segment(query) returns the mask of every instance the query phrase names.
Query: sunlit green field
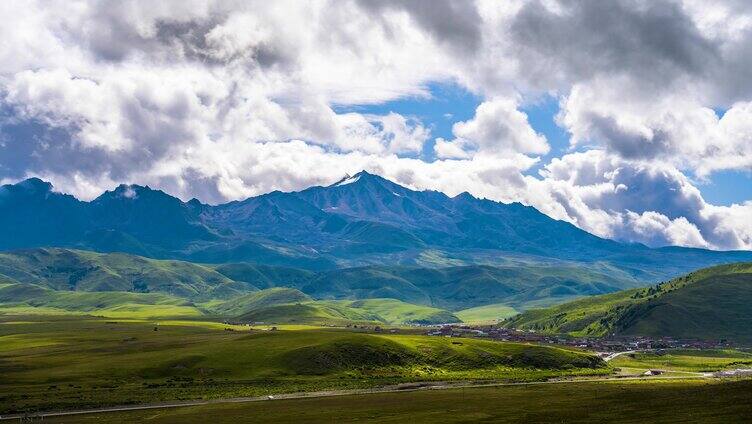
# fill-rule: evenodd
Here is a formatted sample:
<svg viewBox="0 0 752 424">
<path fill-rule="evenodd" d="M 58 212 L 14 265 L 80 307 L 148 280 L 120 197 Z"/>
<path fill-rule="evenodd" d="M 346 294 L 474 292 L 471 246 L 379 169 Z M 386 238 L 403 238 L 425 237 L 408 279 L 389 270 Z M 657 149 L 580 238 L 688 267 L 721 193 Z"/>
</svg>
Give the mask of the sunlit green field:
<svg viewBox="0 0 752 424">
<path fill-rule="evenodd" d="M 205 423 L 211 416 L 211 422 L 217 424 L 246 422 L 263 423 L 315 423 L 350 422 L 373 423 L 458 423 L 481 422 L 510 423 L 747 423 L 752 415 L 752 381 L 713 383 L 693 381 L 654 382 L 647 383 L 621 382 L 549 384 L 544 385 L 420 391 L 294 400 L 277 400 L 248 403 L 226 403 L 194 407 L 88 415 L 60 418 L 45 418 L 44 422 L 61 423 L 132 423 L 136 422 L 161 423 Z"/>
<path fill-rule="evenodd" d="M 728 350 L 668 350 L 665 354 L 647 353 L 638 353 L 619 356 L 610 362 L 611 366 L 635 369 L 656 369 L 695 372 L 707 372 L 730 368 L 752 368 L 752 351 Z"/>
<path fill-rule="evenodd" d="M 467 309 L 460 311 L 454 314 L 464 322 L 475 323 L 494 323 L 511 317 L 519 313 L 516 309 L 504 304 L 490 304 Z"/>
<path fill-rule="evenodd" d="M 54 316 L 5 316 L 0 318 L 0 412 L 85 408 L 104 405 L 155 402 L 179 399 L 220 398 L 330 389 L 374 387 L 413 381 L 438 380 L 483 380 L 528 381 L 557 376 L 610 374 L 612 370 L 590 354 L 559 348 L 468 339 L 454 339 L 404 334 L 379 334 L 300 326 L 281 326 L 275 331 L 228 325 L 217 322 L 182 320 L 123 320 L 66 315 Z"/>
</svg>

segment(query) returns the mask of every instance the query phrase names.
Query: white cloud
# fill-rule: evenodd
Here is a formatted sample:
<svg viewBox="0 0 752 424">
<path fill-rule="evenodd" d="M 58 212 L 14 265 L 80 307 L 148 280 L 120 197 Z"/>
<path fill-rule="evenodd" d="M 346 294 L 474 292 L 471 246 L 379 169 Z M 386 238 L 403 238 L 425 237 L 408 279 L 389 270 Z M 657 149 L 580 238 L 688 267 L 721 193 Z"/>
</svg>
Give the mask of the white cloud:
<svg viewBox="0 0 752 424">
<path fill-rule="evenodd" d="M 678 245 L 705 248 L 709 247 L 696 225 L 690 222 L 684 217 L 679 217 L 672 220 L 658 212 L 648 211 L 637 214 L 628 210 L 624 216 L 624 221 L 620 223 L 622 227 L 619 236 L 626 240 L 638 240 L 651 246 L 672 245 Z"/>
<path fill-rule="evenodd" d="M 477 153 L 499 155 L 514 153 L 545 154 L 549 151 L 549 146 L 544 136 L 535 132 L 529 123 L 526 114 L 518 110 L 517 104 L 513 100 L 506 98 L 496 98 L 482 103 L 477 107 L 475 115 L 471 120 L 455 123 L 452 130 L 456 138 L 450 142 L 445 140 L 437 140 L 435 148 L 437 156 L 459 158 L 473 155 Z"/>
<path fill-rule="evenodd" d="M 7 17 L 0 29 L 0 179 L 7 181 L 35 175 L 52 180 L 58 188 L 89 199 L 122 182 L 148 184 L 182 196 L 214 202 L 245 197 L 276 189 L 291 190 L 328 182 L 365 168 L 415 188 L 439 189 L 453 195 L 464 191 L 496 200 L 520 201 L 600 235 L 658 245 L 675 243 L 716 248 L 752 248 L 751 202 L 724 207 L 707 204 L 686 175 L 704 178 L 721 169 L 752 170 L 752 60 L 752 7 L 738 0 L 716 2 L 623 0 L 609 3 L 562 0 L 366 2 L 362 1 L 262 2 L 165 1 L 154 4 L 133 0 L 114 4 L 84 1 L 0 2 L 0 14 Z M 455 82 L 483 99 L 471 119 L 453 124 L 453 138 L 433 141 L 436 162 L 422 160 L 433 135 L 430 123 L 401 114 L 338 113 L 338 106 L 374 104 L 407 96 L 430 97 L 429 83 Z M 560 124 L 571 133 L 572 150 L 586 150 L 550 160 L 537 178 L 528 170 L 550 151 L 548 140 L 534 130 L 520 106 L 544 93 L 561 98 Z"/>
<path fill-rule="evenodd" d="M 351 113 L 333 115 L 339 131 L 335 142 L 339 148 L 345 151 L 359 150 L 370 153 L 415 153 L 420 152 L 424 144 L 430 138 L 430 131 L 418 121 L 392 112 L 382 116 Z"/>
<path fill-rule="evenodd" d="M 614 86 L 622 88 L 631 82 L 608 79 L 574 86 L 570 94 L 563 102 L 559 120 L 572 134 L 571 143 L 575 146 L 601 146 L 625 158 L 669 162 L 680 168 L 692 170 L 694 174 L 703 177 L 717 170 L 730 169 L 751 169 L 752 162 L 752 102 L 734 102 L 720 119 L 714 110 L 680 93 L 670 96 L 653 98 L 628 96 Z"/>
<path fill-rule="evenodd" d="M 653 246 L 678 244 L 682 245 L 720 249 L 751 249 L 752 226 L 742 223 L 742 216 L 752 214 L 752 203 L 727 207 L 710 205 L 703 198 L 699 191 L 686 176 L 669 164 L 657 164 L 646 161 L 630 161 L 595 149 L 582 153 L 573 153 L 554 160 L 542 170 L 543 179 L 538 189 L 551 195 L 551 200 L 543 200 L 542 204 L 531 202 L 545 211 L 547 205 L 556 205 L 547 211 L 551 215 L 570 221 L 587 230 L 601 236 L 630 241 L 637 241 Z"/>
</svg>

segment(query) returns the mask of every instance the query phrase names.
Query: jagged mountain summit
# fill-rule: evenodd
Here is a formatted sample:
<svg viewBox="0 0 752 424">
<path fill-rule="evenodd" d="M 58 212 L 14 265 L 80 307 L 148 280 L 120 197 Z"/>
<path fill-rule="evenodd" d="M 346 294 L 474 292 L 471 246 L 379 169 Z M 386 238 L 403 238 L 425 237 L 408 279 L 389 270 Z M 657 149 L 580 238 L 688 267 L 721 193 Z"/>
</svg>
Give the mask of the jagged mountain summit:
<svg viewBox="0 0 752 424">
<path fill-rule="evenodd" d="M 752 259 L 751 252 L 716 252 L 699 249 L 670 248 L 650 249 L 641 245 L 624 244 L 594 236 L 569 223 L 552 219 L 534 208 L 517 203 L 506 204 L 477 198 L 465 193 L 452 197 L 440 192 L 411 190 L 379 176 L 363 171 L 328 186 L 316 186 L 297 192 L 273 192 L 239 201 L 207 206 L 194 199 L 187 202 L 146 186 L 122 185 L 88 202 L 53 191 L 52 185 L 36 178 L 0 187 L 0 250 L 41 247 L 68 247 L 105 252 L 125 252 L 156 258 L 167 258 L 216 263 L 245 261 L 318 270 L 364 265 L 415 265 L 437 267 L 448 265 L 559 262 L 578 262 L 616 267 L 649 281 L 672 276 L 698 266 Z"/>
</svg>

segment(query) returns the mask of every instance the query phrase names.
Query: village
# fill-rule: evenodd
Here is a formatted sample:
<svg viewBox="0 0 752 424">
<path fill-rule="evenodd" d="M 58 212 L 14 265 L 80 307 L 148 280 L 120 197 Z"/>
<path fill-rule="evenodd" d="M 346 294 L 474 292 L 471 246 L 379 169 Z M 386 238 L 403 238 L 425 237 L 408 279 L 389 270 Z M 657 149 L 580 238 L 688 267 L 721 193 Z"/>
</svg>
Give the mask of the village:
<svg viewBox="0 0 752 424">
<path fill-rule="evenodd" d="M 431 327 L 424 333 L 430 336 L 453 337 L 470 337 L 485 338 L 502 341 L 551 344 L 581 348 L 601 353 L 605 356 L 611 353 L 634 351 L 654 350 L 658 352 L 669 349 L 719 349 L 735 347 L 728 341 L 722 340 L 679 339 L 668 337 L 655 338 L 639 336 L 581 337 L 574 337 L 566 335 L 558 335 L 544 334 L 533 331 L 523 331 L 491 325 L 477 326 L 465 324 L 446 324 L 436 327 Z"/>
</svg>

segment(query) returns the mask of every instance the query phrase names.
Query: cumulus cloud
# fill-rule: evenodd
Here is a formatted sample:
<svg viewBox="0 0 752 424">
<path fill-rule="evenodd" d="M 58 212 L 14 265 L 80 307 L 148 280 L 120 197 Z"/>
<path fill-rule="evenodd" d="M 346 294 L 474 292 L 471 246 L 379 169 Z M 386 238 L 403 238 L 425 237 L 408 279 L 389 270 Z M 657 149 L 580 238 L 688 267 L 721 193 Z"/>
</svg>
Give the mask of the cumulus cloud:
<svg viewBox="0 0 752 424">
<path fill-rule="evenodd" d="M 696 0 L 586 2 L 563 0 L 372 2 L 368 1 L 264 2 L 218 2 L 201 0 L 150 3 L 136 0 L 120 2 L 68 1 L 0 3 L 0 14 L 7 17 L 0 33 L 0 180 L 11 181 L 34 175 L 53 181 L 58 189 L 89 199 L 123 182 L 147 184 L 187 198 L 219 203 L 277 189 L 296 190 L 314 184 L 326 184 L 364 168 L 418 189 L 438 189 L 454 195 L 464 191 L 495 200 L 522 202 L 602 236 L 656 245 L 677 244 L 718 248 L 752 248 L 751 203 L 722 206 L 708 204 L 689 178 L 707 178 L 720 169 L 752 169 L 752 46 L 752 8 L 744 1 L 703 2 Z M 455 83 L 483 99 L 471 119 L 452 123 L 452 137 L 434 139 L 432 124 L 410 114 L 341 112 L 339 106 L 377 104 L 406 97 L 431 98 L 430 83 Z M 549 141 L 532 127 L 523 108 L 543 93 L 561 100 L 557 123 L 571 134 L 569 154 L 551 159 Z M 541 167 L 540 176 L 530 173 L 534 165 Z"/>
<path fill-rule="evenodd" d="M 564 101 L 559 120 L 572 134 L 571 143 L 575 145 L 599 145 L 627 159 L 650 159 L 670 162 L 683 169 L 691 169 L 695 175 L 703 177 L 717 170 L 726 169 L 749 169 L 752 165 L 752 125 L 752 102 L 735 102 L 720 118 L 714 110 L 686 97 L 674 95 L 656 99 L 640 98 L 629 98 L 610 88 L 611 82 L 600 81 L 586 85 L 576 85 Z M 628 81 L 622 81 L 621 86 L 628 85 Z"/>
<path fill-rule="evenodd" d="M 505 52 L 510 53 L 517 71 L 516 82 L 543 91 L 557 90 L 562 96 L 560 123 L 572 133 L 572 144 L 584 146 L 598 145 L 629 159 L 652 159 L 671 162 L 681 169 L 703 177 L 719 169 L 749 169 L 751 157 L 747 133 L 729 129 L 741 122 L 731 117 L 745 115 L 752 90 L 752 79 L 748 78 L 752 41 L 752 9 L 743 1 L 700 2 L 695 0 L 659 1 L 625 0 L 616 2 L 542 1 L 525 1 L 509 18 Z M 735 111 L 732 116 L 717 117 L 716 110 Z"/>
<path fill-rule="evenodd" d="M 372 153 L 415 153 L 420 152 L 424 144 L 430 138 L 430 131 L 419 121 L 413 118 L 409 118 L 392 112 L 383 116 L 373 115 L 364 115 L 356 113 L 347 113 L 334 116 L 339 130 L 336 141 L 337 145 L 345 151 L 360 150 Z"/>
<path fill-rule="evenodd" d="M 453 134 L 456 138 L 452 141 L 438 140 L 435 147 L 436 154 L 440 157 L 463 158 L 478 153 L 502 155 L 512 153 L 546 154 L 549 150 L 549 146 L 544 136 L 538 133 L 530 126 L 526 114 L 518 110 L 517 105 L 513 100 L 506 98 L 498 98 L 481 103 L 477 108 L 475 115 L 471 120 L 454 123 L 452 130 Z"/>
<path fill-rule="evenodd" d="M 585 2 L 573 0 L 551 1 L 533 0 L 525 4 L 512 20 L 510 35 L 525 73 L 537 80 L 564 83 L 580 80 L 588 80 L 600 75 L 613 75 L 626 74 L 638 79 L 648 87 L 663 87 L 668 83 L 679 81 L 686 75 L 702 74 L 707 63 L 718 59 L 718 46 L 701 33 L 691 18 L 683 10 L 680 2 L 629 0 L 614 2 Z"/>
<path fill-rule="evenodd" d="M 554 201 L 543 201 L 556 206 L 548 213 L 574 223 L 598 235 L 628 241 L 637 241 L 653 246 L 680 245 L 721 249 L 752 249 L 750 225 L 740 224 L 741 215 L 752 213 L 752 203 L 727 207 L 710 205 L 703 198 L 700 192 L 685 175 L 671 165 L 642 161 L 629 161 L 596 149 L 585 152 L 569 154 L 554 160 L 542 169 L 542 184 Z"/>
</svg>

